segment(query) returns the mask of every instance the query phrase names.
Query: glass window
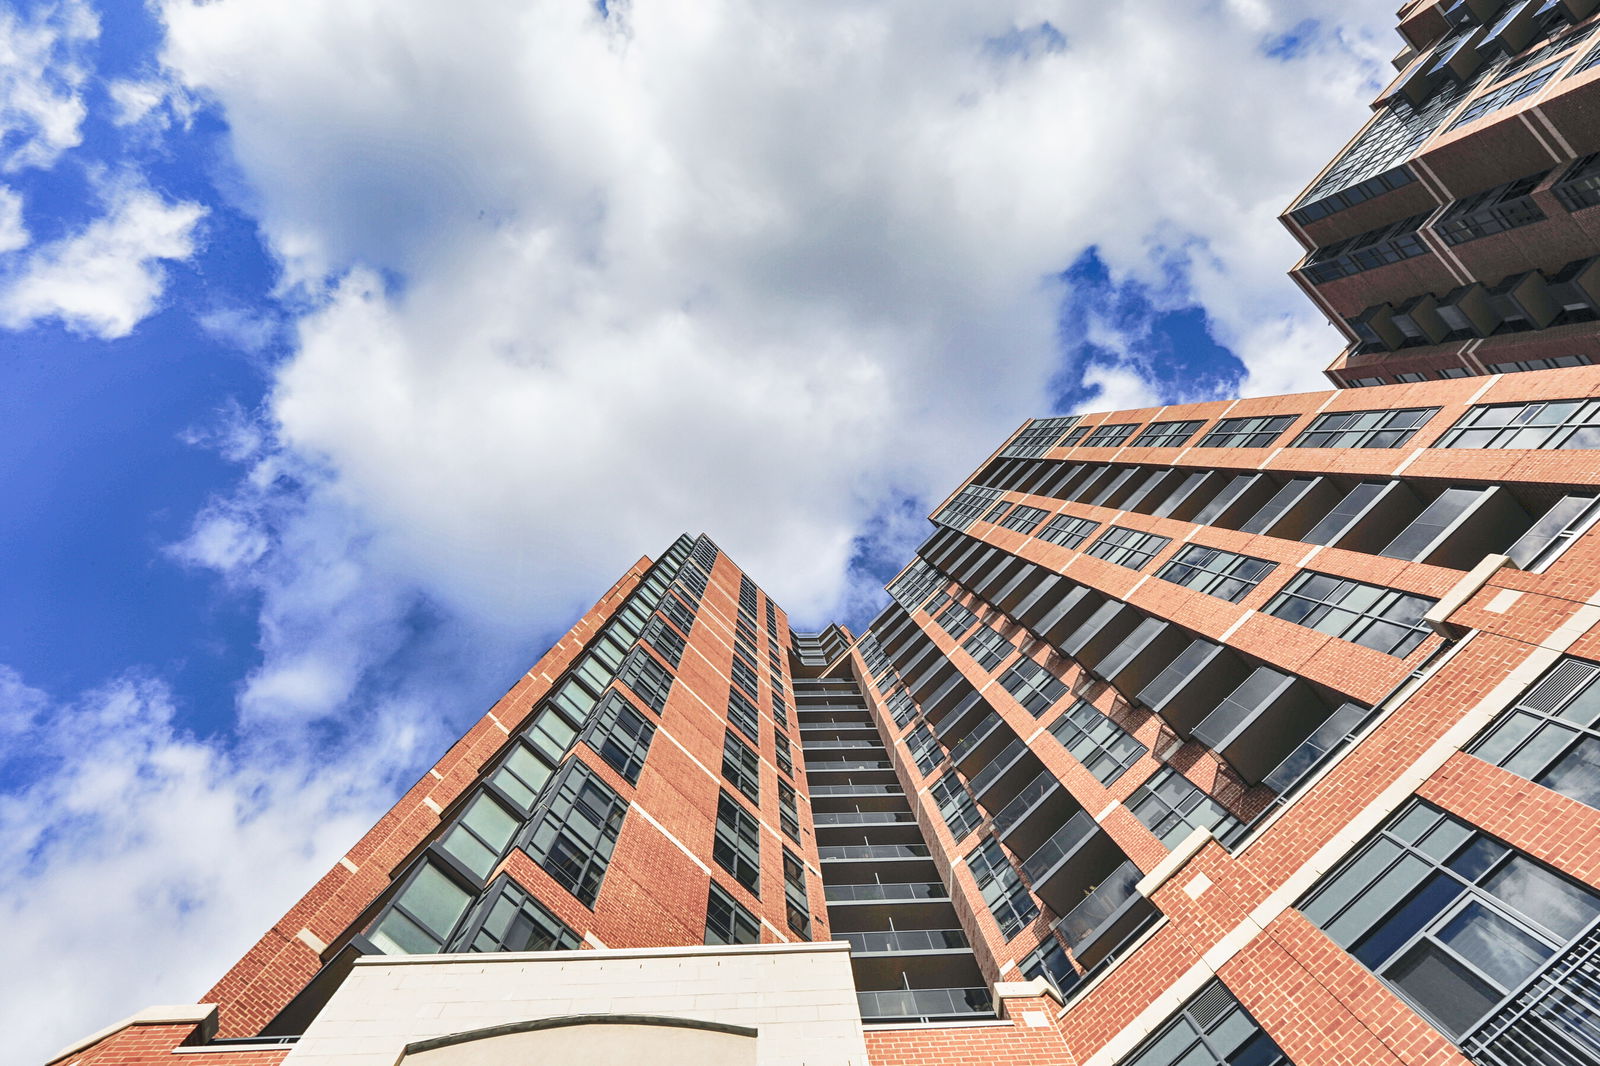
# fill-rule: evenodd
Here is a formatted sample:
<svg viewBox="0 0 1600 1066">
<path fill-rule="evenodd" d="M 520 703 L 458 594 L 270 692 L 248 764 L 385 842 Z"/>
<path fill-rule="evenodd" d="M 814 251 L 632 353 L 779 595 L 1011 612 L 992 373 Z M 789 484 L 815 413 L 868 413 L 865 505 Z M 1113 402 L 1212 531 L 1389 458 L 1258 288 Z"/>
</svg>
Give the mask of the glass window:
<svg viewBox="0 0 1600 1066">
<path fill-rule="evenodd" d="M 963 645 L 963 650 L 972 657 L 983 670 L 992 671 L 1014 651 L 1014 647 L 997 632 L 988 626 L 980 626 Z"/>
<path fill-rule="evenodd" d="M 1228 810 L 1171 767 L 1164 767 L 1133 792 L 1127 803 L 1129 810 L 1169 848 L 1174 847 L 1198 828 L 1207 828 L 1219 837 L 1239 822 Z"/>
<path fill-rule="evenodd" d="M 628 807 L 626 803 L 588 767 L 577 760 L 568 763 L 554 787 L 554 795 L 531 827 L 524 846 L 531 858 L 587 906 L 593 906 Z"/>
<path fill-rule="evenodd" d="M 728 707 L 729 721 L 756 744 L 760 744 L 759 713 L 756 705 L 736 689 L 730 689 Z"/>
<path fill-rule="evenodd" d="M 643 633 L 643 639 L 664 659 L 674 667 L 678 666 L 685 648 L 685 639 L 660 618 L 654 618 L 646 627 Z"/>
<path fill-rule="evenodd" d="M 455 824 L 440 839 L 441 848 L 458 861 L 481 881 L 489 875 L 510 843 L 520 825 L 519 819 L 486 792 L 480 792 L 470 800 Z"/>
<path fill-rule="evenodd" d="M 471 894 L 432 863 L 423 861 L 367 933 L 368 939 L 384 954 L 429 954 L 439 952 L 471 900 Z"/>
<path fill-rule="evenodd" d="M 1139 425 L 1134 424 L 1107 424 L 1094 427 L 1082 443 L 1084 447 L 1111 447 L 1123 444 Z"/>
<path fill-rule="evenodd" d="M 780 821 L 784 833 L 792 839 L 798 840 L 800 833 L 800 825 L 796 790 L 789 784 L 780 780 L 778 786 Z"/>
<path fill-rule="evenodd" d="M 1259 582 L 1273 570 L 1276 564 L 1256 558 L 1191 544 L 1180 550 L 1156 575 L 1160 579 L 1184 586 L 1232 602 L 1239 602 L 1255 589 Z"/>
<path fill-rule="evenodd" d="M 1203 420 L 1152 422 L 1133 442 L 1134 447 L 1175 447 L 1183 445 L 1204 424 Z"/>
<path fill-rule="evenodd" d="M 470 925 L 462 938 L 465 942 L 462 950 L 473 952 L 515 952 L 575 950 L 582 946 L 580 937 L 551 912 L 519 886 L 502 875 L 491 887 L 475 909 L 481 916 L 474 925 Z"/>
<path fill-rule="evenodd" d="M 809 901 L 804 864 L 786 847 L 782 854 L 785 886 L 786 922 L 791 932 L 803 937 L 809 937 L 810 929 Z"/>
<path fill-rule="evenodd" d="M 704 942 L 709 945 L 734 944 L 755 944 L 761 941 L 759 923 L 753 914 L 734 900 L 732 896 L 713 881 L 709 885 Z"/>
<path fill-rule="evenodd" d="M 1600 700 L 1600 685 L 1595 684 L 1600 665 L 1567 657 L 1550 669 L 1509 708 L 1501 713 L 1468 749 L 1469 753 L 1594 808 L 1600 809 Z"/>
<path fill-rule="evenodd" d="M 1141 569 L 1170 542 L 1170 538 L 1113 525 L 1087 550 L 1087 554 L 1135 570 Z"/>
<path fill-rule="evenodd" d="M 1600 920 L 1600 896 L 1439 809 L 1414 798 L 1300 902 L 1298 909 L 1460 1044 L 1507 996 L 1547 967 Z M 1591 1054 L 1600 1052 L 1600 1034 L 1591 1030 L 1587 1041 Z M 1545 987 L 1523 993 L 1536 998 L 1551 994 Z"/>
<path fill-rule="evenodd" d="M 566 748 L 558 748 L 547 754 L 543 744 L 539 750 L 529 747 L 520 740 L 514 742 L 503 757 L 499 767 L 489 777 L 487 782 L 519 808 L 519 814 L 526 818 L 532 811 L 539 794 L 553 774 Z M 558 722 L 559 718 L 552 712 L 545 712 Z"/>
<path fill-rule="evenodd" d="M 1027 427 L 1023 429 L 1001 454 L 1006 457 L 1033 458 L 1045 455 L 1078 420 L 1077 416 L 1059 417 L 1033 420 Z"/>
<path fill-rule="evenodd" d="M 967 486 L 934 516 L 934 521 L 963 533 L 969 526 L 992 507 L 993 502 L 1003 494 L 1001 489 L 982 486 Z"/>
<path fill-rule="evenodd" d="M 981 823 L 981 816 L 968 790 L 953 770 L 947 772 L 931 786 L 930 791 L 954 839 L 958 841 Z"/>
<path fill-rule="evenodd" d="M 739 740 L 730 729 L 725 732 L 722 775 L 753 803 L 759 805 L 759 758 L 754 750 Z"/>
<path fill-rule="evenodd" d="M 1437 600 L 1311 571 L 1301 573 L 1263 609 L 1264 613 L 1401 658 L 1410 654 L 1431 632 L 1421 619 Z"/>
<path fill-rule="evenodd" d="M 1309 428 L 1295 439 L 1292 446 L 1299 448 L 1396 448 L 1408 443 L 1418 430 L 1439 412 L 1439 407 L 1367 411 L 1334 412 L 1318 415 Z"/>
<path fill-rule="evenodd" d="M 636 784 L 656 728 L 614 691 L 606 697 L 584 734 L 584 741 L 622 776 L 631 783 Z"/>
<path fill-rule="evenodd" d="M 1056 703 L 1067 691 L 1066 685 L 1032 659 L 1023 658 L 1005 672 L 1000 679 L 1001 685 L 1034 716 L 1038 717 Z"/>
<path fill-rule="evenodd" d="M 1557 500 L 1506 553 L 1514 565 L 1524 570 L 1536 570 L 1550 563 L 1574 540 L 1600 517 L 1600 497 L 1592 495 L 1569 495 Z"/>
<path fill-rule="evenodd" d="M 1443 434 L 1436 446 L 1446 448 L 1520 449 L 1583 449 L 1600 448 L 1600 400 L 1573 399 L 1565 400 L 1475 406 Z"/>
<path fill-rule="evenodd" d="M 1217 423 L 1199 443 L 1199 447 L 1225 447 L 1258 448 L 1267 447 L 1298 418 L 1295 414 L 1275 416 L 1259 416 L 1224 419 Z"/>
<path fill-rule="evenodd" d="M 1063 514 L 1055 517 L 1037 534 L 1040 539 L 1071 549 L 1078 547 L 1100 527 L 1098 523 L 1085 519 Z"/>
<path fill-rule="evenodd" d="M 1053 736 L 1104 785 L 1109 785 L 1138 760 L 1146 749 L 1123 728 L 1103 715 L 1089 702 L 1080 700 L 1049 728 Z"/>
<path fill-rule="evenodd" d="M 1005 937 L 1009 940 L 1038 915 L 1038 909 L 1020 876 L 996 840 L 990 839 L 968 855 L 965 861 L 977 882 L 981 894 Z"/>
<path fill-rule="evenodd" d="M 658 713 L 662 711 L 674 679 L 666 667 L 641 650 L 637 649 L 628 656 L 618 675 L 618 679 L 628 686 L 648 708 Z"/>
<path fill-rule="evenodd" d="M 742 885 L 754 894 L 759 895 L 759 880 L 760 866 L 758 821 L 744 807 L 724 790 L 719 796 L 713 851 L 713 859 Z"/>
<path fill-rule="evenodd" d="M 958 637 L 976 622 L 976 616 L 962 604 L 952 603 L 934 620 L 946 633 L 953 637 Z"/>
<path fill-rule="evenodd" d="M 1294 1066 L 1291 1062 L 1219 980 L 1213 980 L 1130 1055 L 1119 1062 L 1119 1066 Z"/>
<path fill-rule="evenodd" d="M 1002 527 L 1024 534 L 1031 534 L 1048 513 L 1040 508 L 1019 505 L 1001 520 Z"/>
</svg>

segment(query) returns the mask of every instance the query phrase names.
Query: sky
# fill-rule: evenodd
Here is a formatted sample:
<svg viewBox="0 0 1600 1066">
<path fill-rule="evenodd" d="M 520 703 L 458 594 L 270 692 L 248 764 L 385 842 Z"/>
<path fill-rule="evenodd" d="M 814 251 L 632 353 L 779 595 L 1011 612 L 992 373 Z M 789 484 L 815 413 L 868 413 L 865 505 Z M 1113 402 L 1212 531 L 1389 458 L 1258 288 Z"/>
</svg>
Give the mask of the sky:
<svg viewBox="0 0 1600 1066">
<path fill-rule="evenodd" d="M 193 1002 L 625 568 L 685 531 L 709 533 L 805 627 L 871 619 L 883 585 L 929 531 L 926 512 L 1028 416 L 1318 388 L 1339 339 L 1284 275 L 1299 253 L 1274 218 L 1359 125 L 1394 50 L 1391 0 L 1162 0 L 1126 6 L 1087 0 L 462 0 L 444 5 L 416 0 L 5 0 L 0 12 L 0 887 L 4 972 L 29 975 L 0 998 L 0 1023 L 26 1062 L 151 1003 Z"/>
</svg>

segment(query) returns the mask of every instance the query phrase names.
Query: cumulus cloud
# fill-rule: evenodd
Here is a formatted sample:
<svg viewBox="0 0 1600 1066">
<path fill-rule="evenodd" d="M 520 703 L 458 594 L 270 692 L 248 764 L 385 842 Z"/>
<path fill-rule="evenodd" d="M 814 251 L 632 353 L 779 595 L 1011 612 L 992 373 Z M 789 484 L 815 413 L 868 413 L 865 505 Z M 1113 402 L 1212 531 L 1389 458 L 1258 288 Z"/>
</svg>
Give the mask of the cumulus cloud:
<svg viewBox="0 0 1600 1066">
<path fill-rule="evenodd" d="M 0 185 L 0 254 L 15 251 L 24 247 L 31 241 L 23 219 L 23 200 L 19 193 Z"/>
<path fill-rule="evenodd" d="M 6 914 L 8 963 L 30 978 L 10 985 L 3 1009 L 17 1062 L 39 1061 L 58 1047 L 148 1003 L 193 1001 L 203 994 L 230 959 L 241 955 L 383 810 L 394 783 L 370 752 L 386 753 L 382 742 L 346 748 L 321 765 L 283 761 L 269 749 L 231 752 L 176 725 L 173 695 L 161 682 L 131 674 L 70 699 L 56 700 L 0 665 L 0 769 L 31 785 L 0 793 L 0 859 L 9 875 L 0 881 L 0 913 Z M 24 775 L 16 762 L 25 756 L 34 765 Z"/>
<path fill-rule="evenodd" d="M 49 168 L 62 153 L 82 142 L 80 126 L 86 112 L 81 94 L 89 72 L 84 54 L 86 46 L 99 35 L 98 20 L 87 4 L 77 0 L 37 5 L 29 16 L 14 6 L 0 11 L 0 171 L 16 171 L 32 167 Z"/>
<path fill-rule="evenodd" d="M 105 214 L 75 233 L 35 248 L 0 275 L 0 326 L 17 331 L 44 320 L 58 320 L 76 332 L 109 340 L 128 335 L 142 319 L 155 311 L 166 281 L 163 261 L 183 260 L 194 254 L 196 226 L 207 211 L 198 202 L 170 202 L 135 179 L 124 178 L 113 182 L 106 192 Z"/>
<path fill-rule="evenodd" d="M 1367 30 L 1304 32 L 1313 3 L 1197 5 L 1173 1 L 1153 10 L 1058 2 L 757 6 L 731 1 L 597 8 L 577 2 L 514 9 L 486 0 L 457 5 L 167 0 L 167 63 L 186 86 L 223 106 L 269 242 L 287 268 L 287 285 L 315 302 L 277 379 L 273 413 L 286 444 L 333 470 L 340 492 L 441 596 L 512 623 L 579 602 L 632 557 L 684 529 L 710 531 L 801 617 L 820 621 L 847 593 L 850 565 L 884 500 L 935 498 L 1025 415 L 1043 412 L 1060 360 L 1054 321 L 1074 293 L 1053 278 L 1090 246 L 1122 274 L 1155 282 L 1179 270 L 1181 299 L 1201 304 L 1260 386 L 1309 385 L 1338 342 L 1282 275 L 1296 253 L 1272 218 L 1358 119 L 1381 46 Z M 1294 63 L 1273 57 L 1270 40 L 1300 30 Z M 1103 380 L 1137 397 L 1136 367 Z M 1356 12 L 1381 26 L 1392 14 L 1373 3 Z"/>
</svg>

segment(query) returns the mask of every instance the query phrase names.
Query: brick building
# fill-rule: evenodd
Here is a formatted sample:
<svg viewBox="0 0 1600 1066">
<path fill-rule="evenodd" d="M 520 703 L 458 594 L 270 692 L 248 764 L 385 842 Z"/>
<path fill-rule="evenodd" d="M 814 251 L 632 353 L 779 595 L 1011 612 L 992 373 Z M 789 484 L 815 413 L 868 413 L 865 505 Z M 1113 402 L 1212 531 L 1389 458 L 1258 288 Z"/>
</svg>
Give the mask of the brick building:
<svg viewBox="0 0 1600 1066">
<path fill-rule="evenodd" d="M 932 513 L 934 531 L 888 587 L 892 603 L 861 632 L 793 633 L 781 608 L 706 536 L 640 560 L 195 1007 L 153 1008 L 63 1051 L 60 1064 L 484 1063 L 578 1054 L 605 1061 L 646 1052 L 663 1062 L 1008 1063 L 1076 1066 L 1600 1064 L 1600 502 L 1600 347 L 1587 298 L 1595 221 L 1588 219 L 1600 49 L 1592 0 L 1405 5 L 1400 73 L 1367 127 L 1285 216 L 1312 251 L 1295 274 L 1353 340 L 1329 371 L 1335 391 L 1029 420 Z"/>
</svg>

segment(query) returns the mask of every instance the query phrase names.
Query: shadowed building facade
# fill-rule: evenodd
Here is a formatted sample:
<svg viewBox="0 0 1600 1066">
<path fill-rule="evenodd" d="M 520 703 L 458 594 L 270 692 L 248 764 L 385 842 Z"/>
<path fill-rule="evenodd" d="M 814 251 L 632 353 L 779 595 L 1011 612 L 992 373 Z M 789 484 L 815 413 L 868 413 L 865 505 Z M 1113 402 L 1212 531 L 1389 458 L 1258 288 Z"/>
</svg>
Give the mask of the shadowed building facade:
<svg viewBox="0 0 1600 1066">
<path fill-rule="evenodd" d="M 655 1051 L 663 1062 L 919 1064 L 996 1061 L 1084 1066 L 1600 1065 L 1600 391 L 1589 207 L 1600 47 L 1592 1 L 1456 2 L 1402 7 L 1400 73 L 1364 129 L 1284 216 L 1309 249 L 1295 276 L 1351 337 L 1328 391 L 1029 420 L 932 512 L 933 532 L 888 586 L 891 602 L 865 629 L 794 633 L 783 610 L 708 537 L 685 537 L 635 564 L 194 1007 L 155 1008 L 77 1043 L 52 1061 L 80 1066 L 473 1063 Z"/>
</svg>

